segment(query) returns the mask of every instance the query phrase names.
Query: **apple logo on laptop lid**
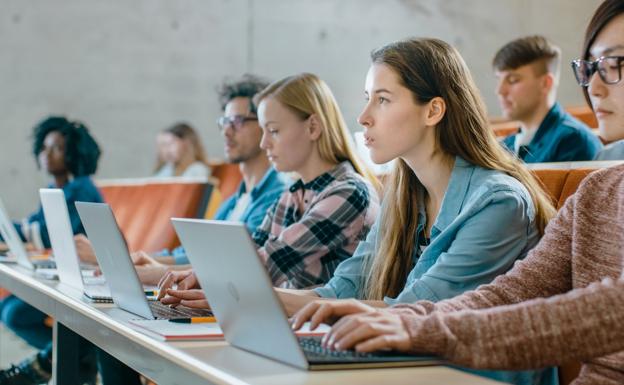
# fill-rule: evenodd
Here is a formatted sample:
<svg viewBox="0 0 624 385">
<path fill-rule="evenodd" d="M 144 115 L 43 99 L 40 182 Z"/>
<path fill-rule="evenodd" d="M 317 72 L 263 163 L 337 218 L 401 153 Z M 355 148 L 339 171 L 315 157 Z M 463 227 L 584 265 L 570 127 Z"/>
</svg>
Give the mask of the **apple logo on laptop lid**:
<svg viewBox="0 0 624 385">
<path fill-rule="evenodd" d="M 240 297 L 238 292 L 235 286 L 232 282 L 228 282 L 227 285 L 227 289 L 231 296 L 238 302 L 240 301 Z"/>
</svg>

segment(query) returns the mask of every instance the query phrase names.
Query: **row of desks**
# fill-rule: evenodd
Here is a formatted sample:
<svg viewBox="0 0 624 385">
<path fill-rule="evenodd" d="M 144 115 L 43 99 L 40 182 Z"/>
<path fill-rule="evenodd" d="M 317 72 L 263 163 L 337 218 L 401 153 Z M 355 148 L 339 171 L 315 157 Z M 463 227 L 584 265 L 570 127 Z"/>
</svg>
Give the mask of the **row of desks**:
<svg viewBox="0 0 624 385">
<path fill-rule="evenodd" d="M 112 304 L 94 304 L 85 299 L 78 290 L 59 283 L 38 279 L 29 271 L 17 266 L 0 264 L 0 285 L 32 305 L 54 318 L 54 334 L 53 384 L 77 384 L 77 353 L 78 335 L 85 338 L 160 385 L 175 384 L 205 384 L 308 385 L 334 383 L 363 385 L 384 383 L 403 384 L 490 385 L 496 382 L 444 366 L 413 368 L 382 369 L 340 370 L 317 372 L 308 372 L 232 347 L 226 341 L 204 341 L 164 342 L 156 340 L 133 329 L 127 322 L 135 316 L 116 307 Z"/>
</svg>

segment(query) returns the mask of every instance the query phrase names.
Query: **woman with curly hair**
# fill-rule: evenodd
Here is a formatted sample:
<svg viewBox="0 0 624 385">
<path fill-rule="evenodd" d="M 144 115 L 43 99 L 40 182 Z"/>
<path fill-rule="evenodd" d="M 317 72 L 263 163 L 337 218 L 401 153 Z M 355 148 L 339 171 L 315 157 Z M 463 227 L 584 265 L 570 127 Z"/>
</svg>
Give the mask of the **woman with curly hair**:
<svg viewBox="0 0 624 385">
<path fill-rule="evenodd" d="M 104 202 L 101 195 L 90 176 L 96 172 L 98 160 L 101 152 L 98 145 L 83 123 L 69 120 L 65 117 L 51 116 L 36 125 L 33 134 L 33 154 L 39 168 L 43 169 L 53 179 L 47 187 L 62 189 L 65 195 L 71 224 L 74 234 L 84 234 L 85 232 L 74 203 L 78 201 L 95 202 Z M 11 295 L 0 302 L 0 320 L 10 329 L 32 346 L 38 349 L 45 349 L 34 359 L 29 360 L 31 364 L 35 362 L 41 378 L 45 379 L 51 372 L 51 356 L 49 347 L 52 340 L 52 330 L 44 324 L 46 315 L 15 296 Z M 14 224 L 22 239 L 40 249 L 50 247 L 50 241 L 42 207 L 37 210 L 19 223 Z"/>
</svg>

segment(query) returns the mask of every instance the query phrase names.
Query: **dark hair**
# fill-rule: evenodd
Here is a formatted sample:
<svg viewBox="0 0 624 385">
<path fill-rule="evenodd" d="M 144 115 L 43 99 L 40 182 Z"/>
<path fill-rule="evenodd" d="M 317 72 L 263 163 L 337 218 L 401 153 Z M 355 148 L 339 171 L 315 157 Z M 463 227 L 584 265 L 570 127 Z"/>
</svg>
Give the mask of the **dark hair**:
<svg viewBox="0 0 624 385">
<path fill-rule="evenodd" d="M 170 127 L 164 130 L 164 132 L 169 133 L 175 136 L 180 139 L 189 140 L 192 146 L 195 153 L 195 161 L 198 161 L 208 165 L 208 159 L 205 151 L 201 141 L 195 129 L 188 124 L 183 122 L 177 123 Z"/>
<path fill-rule="evenodd" d="M 250 113 L 257 114 L 257 107 L 253 101 L 254 96 L 268 86 L 269 82 L 257 76 L 249 74 L 245 74 L 240 80 L 232 82 L 226 81 L 220 88 L 218 92 L 222 110 L 225 110 L 226 105 L 233 99 L 239 97 L 244 97 L 249 99 L 250 109 Z"/>
<path fill-rule="evenodd" d="M 597 36 L 612 19 L 624 13 L 624 1 L 620 0 L 605 0 L 596 10 L 586 29 L 582 52 L 582 58 L 587 61 L 590 55 L 590 50 Z M 583 87 L 583 92 L 588 105 L 593 108 L 588 93 L 587 87 Z"/>
<path fill-rule="evenodd" d="M 50 116 L 42 121 L 34 127 L 33 134 L 33 153 L 38 164 L 38 156 L 42 150 L 44 141 L 47 135 L 52 132 L 59 132 L 65 139 L 65 149 L 64 160 L 67 168 L 74 177 L 91 175 L 95 173 L 97 169 L 98 160 L 101 153 L 99 146 L 89 132 L 88 128 L 82 122 L 76 121 L 71 121 L 64 117 L 60 116 Z"/>
<path fill-rule="evenodd" d="M 548 72 L 558 75 L 561 59 L 561 50 L 544 37 L 539 35 L 534 35 L 516 39 L 504 45 L 496 54 L 493 60 L 493 67 L 497 70 L 502 70 L 515 69 L 528 64 L 534 63 L 539 61 L 543 66 L 541 75 Z"/>
</svg>

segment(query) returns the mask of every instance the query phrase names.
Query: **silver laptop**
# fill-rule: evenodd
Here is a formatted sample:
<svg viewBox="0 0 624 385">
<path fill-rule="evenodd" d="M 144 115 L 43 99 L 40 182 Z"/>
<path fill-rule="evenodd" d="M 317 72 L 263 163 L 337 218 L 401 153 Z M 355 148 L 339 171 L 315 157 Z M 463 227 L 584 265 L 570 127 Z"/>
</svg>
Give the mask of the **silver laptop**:
<svg viewBox="0 0 624 385">
<path fill-rule="evenodd" d="M 103 203 L 96 203 L 76 202 L 76 207 L 89 239 L 92 243 L 95 252 L 96 258 L 109 286 L 114 303 L 122 309 L 147 319 L 164 319 L 212 316 L 212 312 L 200 309 L 192 309 L 181 306 L 174 308 L 164 305 L 158 301 L 148 301 L 131 259 L 126 242 L 119 228 L 110 206 Z"/>
<path fill-rule="evenodd" d="M 2 200 L 0 198 L 0 233 L 9 249 L 11 255 L 3 256 L 0 258 L 0 262 L 5 262 L 16 263 L 28 269 L 33 270 L 41 268 L 49 268 L 54 267 L 54 262 L 50 260 L 31 260 L 30 257 L 31 254 L 27 252 L 21 238 L 17 232 L 12 221 L 11 220 L 8 215 Z"/>
<path fill-rule="evenodd" d="M 61 282 L 81 290 L 87 298 L 97 302 L 112 302 L 110 291 L 104 281 L 101 277 L 91 277 L 83 275 L 79 258 L 77 254 L 65 196 L 63 190 L 59 189 L 39 189 L 40 197 L 53 252 L 57 266 L 56 271 Z"/>
<path fill-rule="evenodd" d="M 18 264 L 26 268 L 31 269 L 35 268 L 33 264 L 30 260 L 24 246 L 23 242 L 8 215 L 2 200 L 0 198 L 0 232 L 11 253 L 14 260 Z"/>
<path fill-rule="evenodd" d="M 364 354 L 353 351 L 340 352 L 325 349 L 320 346 L 320 337 L 297 337 L 292 331 L 282 304 L 275 292 L 265 267 L 258 255 L 244 224 L 230 222 L 173 218 L 172 222 L 192 264 L 195 272 L 227 341 L 234 346 L 249 351 L 301 368 L 311 370 L 374 367 L 421 366 L 441 364 L 439 357 L 407 355 L 392 352 L 380 352 L 372 354 Z"/>
</svg>

